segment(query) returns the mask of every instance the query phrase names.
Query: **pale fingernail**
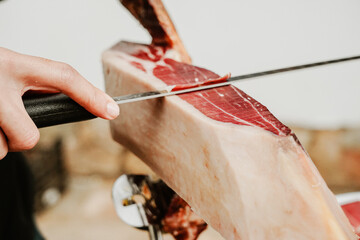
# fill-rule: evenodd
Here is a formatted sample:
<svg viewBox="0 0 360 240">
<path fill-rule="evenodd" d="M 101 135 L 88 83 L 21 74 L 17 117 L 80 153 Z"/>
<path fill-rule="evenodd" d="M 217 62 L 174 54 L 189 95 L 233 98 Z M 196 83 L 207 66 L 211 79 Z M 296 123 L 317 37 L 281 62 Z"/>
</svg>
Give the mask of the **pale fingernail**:
<svg viewBox="0 0 360 240">
<path fill-rule="evenodd" d="M 112 118 L 116 118 L 119 114 L 120 113 L 120 109 L 118 105 L 116 103 L 112 102 L 110 103 L 108 103 L 107 106 L 107 111 L 108 115 Z"/>
</svg>

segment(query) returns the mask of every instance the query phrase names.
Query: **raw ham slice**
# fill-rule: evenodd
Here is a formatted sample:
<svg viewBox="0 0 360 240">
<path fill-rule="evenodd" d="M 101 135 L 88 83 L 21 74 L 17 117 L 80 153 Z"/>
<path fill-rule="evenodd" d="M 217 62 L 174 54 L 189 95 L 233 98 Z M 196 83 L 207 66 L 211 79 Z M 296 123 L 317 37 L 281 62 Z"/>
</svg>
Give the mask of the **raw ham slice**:
<svg viewBox="0 0 360 240">
<path fill-rule="evenodd" d="M 146 163 L 191 206 L 194 211 L 227 239 L 269 239 L 299 239 L 330 240 L 358 239 L 344 213 L 319 173 L 291 130 L 275 118 L 265 107 L 242 91 L 232 86 L 123 105 L 121 109 L 121 117 L 111 123 L 112 134 L 115 140 L 127 147 Z M 208 70 L 190 65 L 189 60 L 168 16 L 159 0 L 127 1 L 122 1 L 148 30 L 150 26 L 143 23 L 142 13 L 147 12 L 145 22 L 154 22 L 159 35 L 150 30 L 154 40 L 152 45 L 121 42 L 104 53 L 103 60 L 106 88 L 111 95 L 116 96 L 165 88 L 170 85 L 184 87 L 194 84 L 203 84 L 209 81 L 222 81 L 220 76 Z M 130 4 L 136 1 L 139 5 Z"/>
</svg>

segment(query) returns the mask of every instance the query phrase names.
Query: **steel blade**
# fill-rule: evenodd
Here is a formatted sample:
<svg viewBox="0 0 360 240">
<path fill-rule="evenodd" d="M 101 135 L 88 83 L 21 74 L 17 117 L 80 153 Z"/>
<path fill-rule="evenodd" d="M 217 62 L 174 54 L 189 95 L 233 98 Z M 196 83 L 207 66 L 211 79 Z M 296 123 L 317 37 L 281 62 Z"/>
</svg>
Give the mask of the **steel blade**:
<svg viewBox="0 0 360 240">
<path fill-rule="evenodd" d="M 299 65 L 260 72 L 237 76 L 229 78 L 226 82 L 217 83 L 206 85 L 193 87 L 186 89 L 175 91 L 171 90 L 176 86 L 169 86 L 162 90 L 146 92 L 115 97 L 113 98 L 117 104 L 121 104 L 151 99 L 169 96 L 182 94 L 192 92 L 200 91 L 208 89 L 216 88 L 229 85 L 239 81 L 276 74 L 293 71 L 310 68 L 333 64 L 343 62 L 360 59 L 360 55 L 356 56 L 349 57 L 324 61 L 301 65 Z"/>
</svg>

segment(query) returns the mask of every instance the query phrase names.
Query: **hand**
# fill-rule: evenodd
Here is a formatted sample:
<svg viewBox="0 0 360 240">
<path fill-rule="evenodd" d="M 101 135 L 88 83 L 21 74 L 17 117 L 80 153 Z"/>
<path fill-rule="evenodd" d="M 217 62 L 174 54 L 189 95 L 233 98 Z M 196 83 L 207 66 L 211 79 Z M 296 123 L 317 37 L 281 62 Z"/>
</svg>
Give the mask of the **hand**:
<svg viewBox="0 0 360 240">
<path fill-rule="evenodd" d="M 19 151 L 31 149 L 35 146 L 39 139 L 40 135 L 38 130 L 27 113 L 23 105 L 22 99 L 22 95 L 26 92 L 30 90 L 53 93 L 58 92 L 62 92 L 70 97 L 77 102 L 94 115 L 106 119 L 115 119 L 119 114 L 119 108 L 112 98 L 100 90 L 95 87 L 81 76 L 77 71 L 67 64 L 57 62 L 42 58 L 25 55 L 14 52 L 0 47 L 0 159 L 4 158 L 9 151 Z"/>
</svg>

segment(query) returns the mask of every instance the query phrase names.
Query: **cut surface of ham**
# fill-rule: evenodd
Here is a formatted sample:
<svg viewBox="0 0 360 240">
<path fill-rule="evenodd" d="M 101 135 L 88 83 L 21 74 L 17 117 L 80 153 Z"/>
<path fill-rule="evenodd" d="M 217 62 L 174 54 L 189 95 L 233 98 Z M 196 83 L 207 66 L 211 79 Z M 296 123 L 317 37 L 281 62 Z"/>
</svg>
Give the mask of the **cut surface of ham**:
<svg viewBox="0 0 360 240">
<path fill-rule="evenodd" d="M 232 86 L 219 88 L 123 105 L 121 109 L 121 116 L 110 124 L 114 139 L 128 148 L 141 158 L 147 164 L 190 205 L 192 209 L 225 238 L 239 240 L 256 239 L 324 239 L 329 240 L 358 239 L 344 213 L 309 157 L 291 130 L 274 117 L 267 108 L 242 91 Z M 194 84 L 202 84 L 208 81 L 222 81 L 229 76 L 222 77 L 208 70 L 190 65 L 187 57 L 183 55 L 183 47 L 176 47 L 180 38 L 166 35 L 177 33 L 172 30 L 168 32 L 165 26 L 162 34 L 168 37 L 160 44 L 147 45 L 125 42 L 120 42 L 103 54 L 103 61 L 107 92 L 111 95 L 116 96 L 160 89 L 171 86 L 185 87 Z M 142 7 L 149 8 L 160 20 L 158 26 L 163 22 L 169 23 L 168 15 L 160 15 L 165 11 L 160 1 L 148 0 L 137 6 L 126 1 L 122 2 L 141 20 Z M 178 39 L 172 42 L 167 39 Z"/>
</svg>

